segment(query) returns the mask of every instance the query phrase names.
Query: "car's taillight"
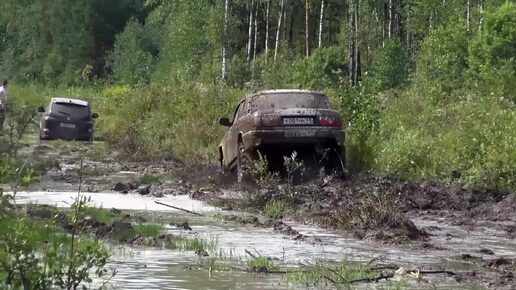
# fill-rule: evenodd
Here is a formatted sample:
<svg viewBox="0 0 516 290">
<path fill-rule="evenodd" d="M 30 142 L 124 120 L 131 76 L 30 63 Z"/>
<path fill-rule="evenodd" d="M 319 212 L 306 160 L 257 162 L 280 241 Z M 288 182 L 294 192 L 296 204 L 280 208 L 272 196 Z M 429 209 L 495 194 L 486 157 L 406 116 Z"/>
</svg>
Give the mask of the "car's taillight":
<svg viewBox="0 0 516 290">
<path fill-rule="evenodd" d="M 338 127 L 338 128 L 342 127 L 342 121 L 340 117 L 336 116 L 319 116 L 319 126 L 332 127 Z"/>
<path fill-rule="evenodd" d="M 277 115 L 262 115 L 261 118 L 261 126 L 264 127 L 274 127 L 279 126 L 280 122 L 280 117 Z"/>
</svg>

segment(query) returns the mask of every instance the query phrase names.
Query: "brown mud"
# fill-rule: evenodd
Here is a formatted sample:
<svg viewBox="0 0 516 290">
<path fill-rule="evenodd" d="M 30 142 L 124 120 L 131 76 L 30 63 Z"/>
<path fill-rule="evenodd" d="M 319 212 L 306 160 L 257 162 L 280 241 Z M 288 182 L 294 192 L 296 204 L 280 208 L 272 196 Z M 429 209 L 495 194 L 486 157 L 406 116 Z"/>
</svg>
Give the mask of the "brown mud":
<svg viewBox="0 0 516 290">
<path fill-rule="evenodd" d="M 169 195 L 187 195 L 194 199 L 201 200 L 228 210 L 240 210 L 250 212 L 257 216 L 243 219 L 229 213 L 223 218 L 260 227 L 266 227 L 289 238 L 317 245 L 321 242 L 315 237 L 302 234 L 287 223 L 293 221 L 339 230 L 345 235 L 368 241 L 402 249 L 407 247 L 425 250 L 450 250 L 448 243 L 453 240 L 468 239 L 467 235 L 457 235 L 457 229 L 467 233 L 475 231 L 481 233 L 489 229 L 486 235 L 494 235 L 498 238 L 509 240 L 516 238 L 516 193 L 456 186 L 448 186 L 429 181 L 415 182 L 402 180 L 389 176 L 353 176 L 345 179 L 335 178 L 317 178 L 299 185 L 290 185 L 283 181 L 266 184 L 257 183 L 240 185 L 220 174 L 215 165 L 198 162 L 163 161 L 134 161 L 121 159 L 109 152 L 98 153 L 93 156 L 69 149 L 64 150 L 45 144 L 37 147 L 35 152 L 46 173 L 41 184 L 42 189 L 51 191 L 75 190 L 80 179 L 84 190 L 91 192 L 114 191 L 124 194 L 133 193 L 158 197 Z M 516 285 L 515 269 L 516 248 L 509 252 L 509 256 L 487 248 L 460 249 L 451 259 L 479 267 L 467 280 L 479 282 L 489 287 L 512 290 Z M 263 214 L 271 201 L 280 202 L 286 211 L 274 219 L 262 221 L 257 217 Z M 93 230 L 108 235 L 114 230 L 107 225 L 88 225 Z M 143 238 L 125 241 L 136 244 Z M 83 168 L 79 165 L 83 158 Z"/>
</svg>

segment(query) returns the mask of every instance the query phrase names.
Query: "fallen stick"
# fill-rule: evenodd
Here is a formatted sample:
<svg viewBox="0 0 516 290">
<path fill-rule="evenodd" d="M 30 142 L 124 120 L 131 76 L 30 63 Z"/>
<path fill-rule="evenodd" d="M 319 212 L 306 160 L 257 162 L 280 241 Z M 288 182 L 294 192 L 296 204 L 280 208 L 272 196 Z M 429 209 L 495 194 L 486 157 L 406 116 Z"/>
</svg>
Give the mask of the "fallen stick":
<svg viewBox="0 0 516 290">
<path fill-rule="evenodd" d="M 245 248 L 245 253 L 251 257 L 255 259 L 256 257 L 256 256 L 246 249 Z"/>
<path fill-rule="evenodd" d="M 178 210 L 182 211 L 199 216 L 203 216 L 205 215 L 195 212 L 191 211 L 178 207 L 167 204 L 157 201 L 155 201 L 155 203 L 161 205 Z"/>
</svg>

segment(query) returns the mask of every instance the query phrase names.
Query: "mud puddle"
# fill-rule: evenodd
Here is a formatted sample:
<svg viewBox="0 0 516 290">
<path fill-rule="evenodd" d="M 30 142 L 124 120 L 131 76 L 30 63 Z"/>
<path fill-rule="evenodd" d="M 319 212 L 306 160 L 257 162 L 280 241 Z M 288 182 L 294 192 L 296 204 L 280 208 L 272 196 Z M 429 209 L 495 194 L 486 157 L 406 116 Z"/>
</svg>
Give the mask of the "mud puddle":
<svg viewBox="0 0 516 290">
<path fill-rule="evenodd" d="M 214 272 L 210 273 L 204 269 L 199 269 L 191 265 L 196 265 L 199 258 L 191 254 L 172 251 L 143 248 L 125 248 L 114 249 L 109 266 L 117 269 L 117 275 L 112 279 L 111 283 L 112 289 L 288 289 L 281 277 L 266 275 L 240 273 L 236 272 Z"/>
<path fill-rule="evenodd" d="M 228 213 L 185 196 L 167 196 L 159 199 L 135 194 L 101 193 L 84 193 L 83 195 L 91 198 L 92 205 L 131 211 L 156 216 L 171 223 L 187 221 L 193 230 L 178 229 L 174 226 L 167 226 L 167 233 L 197 236 L 217 242 L 217 252 L 234 257 L 245 258 L 248 252 L 278 260 L 283 264 L 294 266 L 347 261 L 367 263 L 375 259 L 383 263 L 400 265 L 413 269 L 444 269 L 456 271 L 478 271 L 482 266 L 463 259 L 463 255 L 477 256 L 487 259 L 497 256 L 516 258 L 516 241 L 498 236 L 495 230 L 476 229 L 471 232 L 449 224 L 445 221 L 414 219 L 415 224 L 429 232 L 432 244 L 438 247 L 425 248 L 405 246 L 396 247 L 356 239 L 341 232 L 321 229 L 317 227 L 290 222 L 286 223 L 302 234 L 316 238 L 321 242 L 316 244 L 295 240 L 277 233 L 270 229 L 226 221 L 222 217 Z M 282 289 L 295 286 L 287 285 L 280 275 L 265 275 L 236 272 L 212 272 L 197 268 L 199 257 L 191 253 L 140 247 L 116 246 L 109 265 L 117 269 L 117 274 L 112 281 L 116 289 Z M 22 192 L 17 194 L 17 203 L 45 204 L 64 208 L 69 207 L 77 196 L 77 192 Z M 426 283 L 470 289 L 471 283 L 460 284 L 453 278 L 445 276 L 438 276 L 429 278 Z M 155 203 L 155 200 L 205 215 L 205 217 L 196 216 Z M 410 287 L 416 289 L 424 288 L 426 284 L 419 283 Z M 484 254 L 488 247 L 494 254 Z M 389 285 L 380 282 L 380 289 Z"/>
</svg>

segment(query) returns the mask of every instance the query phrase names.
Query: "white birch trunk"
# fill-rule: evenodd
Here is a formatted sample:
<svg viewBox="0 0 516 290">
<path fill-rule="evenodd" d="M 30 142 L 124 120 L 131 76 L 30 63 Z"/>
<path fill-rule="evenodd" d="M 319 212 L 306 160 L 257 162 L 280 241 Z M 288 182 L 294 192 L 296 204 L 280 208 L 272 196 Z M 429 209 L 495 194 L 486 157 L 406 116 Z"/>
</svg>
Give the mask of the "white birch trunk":
<svg viewBox="0 0 516 290">
<path fill-rule="evenodd" d="M 276 34 L 275 48 L 274 55 L 274 62 L 276 62 L 278 51 L 280 43 L 281 30 L 283 14 L 284 14 L 284 1 L 286 0 L 281 0 L 280 9 L 278 19 L 278 24 Z"/>
<path fill-rule="evenodd" d="M 325 4 L 325 0 L 322 0 L 321 2 L 321 6 L 319 23 L 319 27 L 318 42 L 318 46 L 319 48 L 322 47 L 322 40 L 324 24 L 323 25 L 324 19 L 324 14 Z"/>
<path fill-rule="evenodd" d="M 266 29 L 265 42 L 265 54 L 267 59 L 269 52 L 269 19 L 270 5 L 270 1 L 271 0 L 267 1 L 266 12 L 266 26 L 265 31 Z"/>
<path fill-rule="evenodd" d="M 224 84 L 227 79 L 227 65 L 228 61 L 227 44 L 227 36 L 228 16 L 229 4 L 229 0 L 225 0 L 224 13 L 224 17 L 223 38 L 223 42 L 222 63 L 222 80 Z"/>
<path fill-rule="evenodd" d="M 254 16 L 253 12 L 254 4 L 254 0 L 252 0 L 251 3 L 249 10 L 250 11 L 249 16 L 249 26 L 248 35 L 247 54 L 247 60 L 248 64 L 250 63 L 252 55 L 252 51 L 253 31 L 253 16 Z"/>
<path fill-rule="evenodd" d="M 484 7 L 484 0 L 480 0 L 479 3 L 480 16 L 479 23 L 479 32 L 481 32 L 483 28 L 483 23 Z"/>
<path fill-rule="evenodd" d="M 257 49 L 258 31 L 258 12 L 259 8 L 257 3 L 254 16 L 254 44 L 253 51 L 252 66 L 254 70 L 255 59 L 256 61 Z"/>
</svg>

